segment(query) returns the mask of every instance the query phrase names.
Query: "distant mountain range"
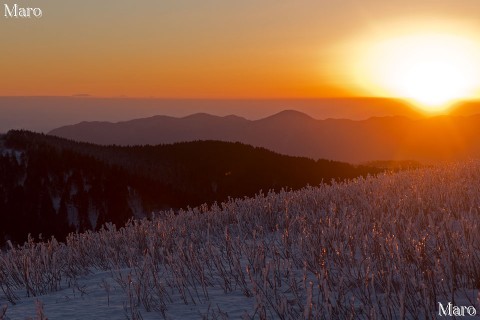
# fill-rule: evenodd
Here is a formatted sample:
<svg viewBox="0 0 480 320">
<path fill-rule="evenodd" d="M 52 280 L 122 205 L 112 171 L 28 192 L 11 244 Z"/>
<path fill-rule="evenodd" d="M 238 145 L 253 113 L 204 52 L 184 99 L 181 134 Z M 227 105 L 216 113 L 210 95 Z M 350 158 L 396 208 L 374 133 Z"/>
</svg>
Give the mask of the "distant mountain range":
<svg viewBox="0 0 480 320">
<path fill-rule="evenodd" d="M 294 109 L 308 114 L 317 119 L 342 118 L 357 120 L 366 119 L 373 116 L 406 116 L 414 118 L 422 116 L 404 101 L 396 99 L 358 97 L 354 98 L 293 99 L 181 99 L 113 98 L 102 98 L 86 96 L 74 96 L 70 97 L 0 97 L 0 134 L 13 129 L 23 129 L 45 133 L 60 126 L 73 124 L 83 121 L 124 121 L 132 119 L 149 117 L 160 114 L 178 117 L 186 116 L 200 111 L 219 116 L 234 114 L 250 119 L 260 119 L 287 109 Z"/>
<path fill-rule="evenodd" d="M 314 161 L 310 159 L 281 155 L 267 150 L 237 143 L 201 141 L 158 146 L 110 147 L 75 142 L 59 138 L 26 131 L 11 131 L 0 137 L 0 245 L 5 241 L 24 242 L 30 232 L 35 238 L 42 232 L 44 239 L 53 235 L 60 240 L 69 232 L 97 229 L 106 222 L 113 222 L 119 227 L 132 217 L 143 217 L 160 210 L 185 208 L 225 201 L 229 197 L 236 198 L 254 195 L 261 191 L 278 190 L 283 187 L 296 189 L 309 185 L 316 185 L 336 179 L 350 178 L 381 172 L 378 168 L 363 166 L 354 166 L 344 163 L 325 160 Z"/>
<path fill-rule="evenodd" d="M 286 155 L 308 157 L 314 159 L 328 159 L 353 163 L 360 163 L 379 160 L 414 160 L 427 163 L 446 160 L 461 159 L 480 156 L 480 145 L 477 141 L 480 131 L 480 115 L 462 116 L 440 116 L 428 118 L 412 118 L 400 116 L 386 117 L 375 117 L 365 120 L 356 120 L 334 119 L 318 120 L 298 111 L 287 110 L 259 120 L 249 120 L 234 115 L 222 117 L 201 113 L 181 118 L 159 116 L 116 123 L 104 122 L 84 122 L 52 130 L 49 134 L 79 141 L 108 145 L 153 145 L 186 141 L 213 140 L 239 142 L 268 149 Z"/>
<path fill-rule="evenodd" d="M 75 124 L 82 121 L 110 121 L 115 122 L 148 117 L 156 115 L 166 115 L 176 117 L 183 117 L 201 111 L 212 115 L 223 116 L 233 114 L 253 120 L 261 119 L 284 110 L 297 110 L 307 114 L 316 119 L 339 119 L 364 120 L 372 117 L 403 116 L 415 119 L 423 116 L 418 110 L 403 100 L 395 99 L 368 97 L 333 98 L 309 99 L 216 99 L 166 99 L 117 97 L 119 98 L 103 98 L 87 96 L 55 97 L 41 96 L 43 97 L 0 97 L 0 134 L 13 129 L 22 129 L 45 133 L 61 126 Z M 460 103 L 452 108 L 449 113 L 454 115 L 467 116 L 480 113 L 480 101 L 469 101 Z"/>
</svg>

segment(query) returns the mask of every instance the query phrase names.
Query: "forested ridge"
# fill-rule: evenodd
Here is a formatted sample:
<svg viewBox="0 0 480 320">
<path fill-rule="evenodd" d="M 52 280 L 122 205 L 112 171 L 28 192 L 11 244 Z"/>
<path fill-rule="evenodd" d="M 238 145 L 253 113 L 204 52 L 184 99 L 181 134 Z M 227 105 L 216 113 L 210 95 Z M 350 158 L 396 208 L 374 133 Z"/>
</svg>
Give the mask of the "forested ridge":
<svg viewBox="0 0 480 320">
<path fill-rule="evenodd" d="M 143 217 L 160 210 L 182 208 L 223 201 L 230 197 L 252 196 L 262 190 L 286 188 L 298 189 L 307 185 L 316 185 L 322 182 L 378 173 L 380 169 L 364 166 L 358 166 L 326 160 L 318 160 L 280 155 L 262 148 L 255 148 L 244 144 L 214 141 L 201 141 L 152 146 L 134 146 L 126 147 L 93 145 L 26 131 L 11 131 L 1 137 L 0 149 L 0 243 L 9 240 L 22 243 L 30 232 L 33 236 L 64 238 L 69 232 L 97 229 L 105 222 L 112 222 L 120 226 L 132 217 Z"/>
</svg>

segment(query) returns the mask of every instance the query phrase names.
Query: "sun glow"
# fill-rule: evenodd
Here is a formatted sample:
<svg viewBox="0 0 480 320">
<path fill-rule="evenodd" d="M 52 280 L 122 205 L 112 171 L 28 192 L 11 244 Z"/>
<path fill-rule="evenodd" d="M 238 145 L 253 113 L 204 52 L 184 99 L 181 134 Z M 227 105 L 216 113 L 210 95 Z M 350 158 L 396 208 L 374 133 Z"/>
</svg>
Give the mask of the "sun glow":
<svg viewBox="0 0 480 320">
<path fill-rule="evenodd" d="M 370 41 L 361 55 L 356 69 L 358 81 L 370 91 L 376 94 L 407 99 L 424 111 L 432 113 L 445 111 L 457 100 L 473 98 L 480 86 L 480 50 L 478 45 L 472 38 L 460 36 L 456 33 L 430 32 L 432 33 L 412 33 Z"/>
</svg>

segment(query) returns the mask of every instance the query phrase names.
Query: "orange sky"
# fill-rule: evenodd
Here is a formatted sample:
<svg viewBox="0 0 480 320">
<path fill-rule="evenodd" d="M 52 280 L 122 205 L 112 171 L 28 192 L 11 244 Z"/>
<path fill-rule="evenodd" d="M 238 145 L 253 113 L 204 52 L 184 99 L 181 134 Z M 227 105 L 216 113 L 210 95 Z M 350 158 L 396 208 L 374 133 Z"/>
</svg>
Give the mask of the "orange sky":
<svg viewBox="0 0 480 320">
<path fill-rule="evenodd" d="M 358 58 L 358 53 L 346 44 L 353 39 L 364 39 L 366 35 L 384 32 L 391 21 L 445 21 L 445 25 L 454 24 L 458 21 L 469 24 L 471 32 L 480 34 L 480 28 L 477 23 L 480 1 L 470 0 L 424 0 L 390 0 L 287 1 L 269 0 L 262 1 L 188 0 L 169 1 L 149 0 L 139 1 L 85 0 L 79 1 L 31 0 L 28 5 L 42 8 L 43 18 L 26 20 L 6 18 L 1 15 L 0 22 L 0 95 L 70 95 L 82 93 L 106 97 L 235 98 L 280 98 L 371 95 L 355 82 L 345 66 Z"/>
</svg>

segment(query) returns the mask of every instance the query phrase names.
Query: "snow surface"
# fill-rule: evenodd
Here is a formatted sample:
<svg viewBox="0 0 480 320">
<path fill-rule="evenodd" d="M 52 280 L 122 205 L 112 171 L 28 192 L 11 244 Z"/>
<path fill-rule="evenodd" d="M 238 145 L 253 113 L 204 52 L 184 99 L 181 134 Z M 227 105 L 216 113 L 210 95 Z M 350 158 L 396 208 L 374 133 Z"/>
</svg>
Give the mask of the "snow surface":
<svg viewBox="0 0 480 320">
<path fill-rule="evenodd" d="M 69 288 L 65 288 L 56 292 L 37 297 L 22 298 L 16 305 L 12 305 L 5 300 L 0 299 L 0 311 L 2 306 L 8 305 L 5 319 L 25 319 L 30 317 L 34 318 L 37 313 L 36 301 L 43 302 L 43 310 L 49 320 L 72 319 L 96 319 L 100 320 L 121 319 L 127 319 L 131 312 L 128 297 L 124 290 L 114 279 L 112 272 L 99 270 L 78 279 L 78 283 Z M 245 312 L 253 313 L 254 299 L 245 297 L 241 292 L 234 292 L 225 294 L 221 288 L 213 288 L 209 289 L 210 300 L 199 299 L 196 304 L 191 303 L 185 304 L 177 293 L 172 295 L 173 302 L 168 304 L 168 309 L 165 313 L 165 319 L 201 319 L 209 315 L 222 314 L 232 319 L 241 319 Z M 153 310 L 148 313 L 143 306 L 137 306 L 144 320 L 163 319 L 162 312 Z M 124 269 L 119 272 L 127 275 L 130 269 Z M 109 286 L 109 292 L 105 289 Z M 222 306 L 220 312 L 218 306 Z"/>
</svg>

